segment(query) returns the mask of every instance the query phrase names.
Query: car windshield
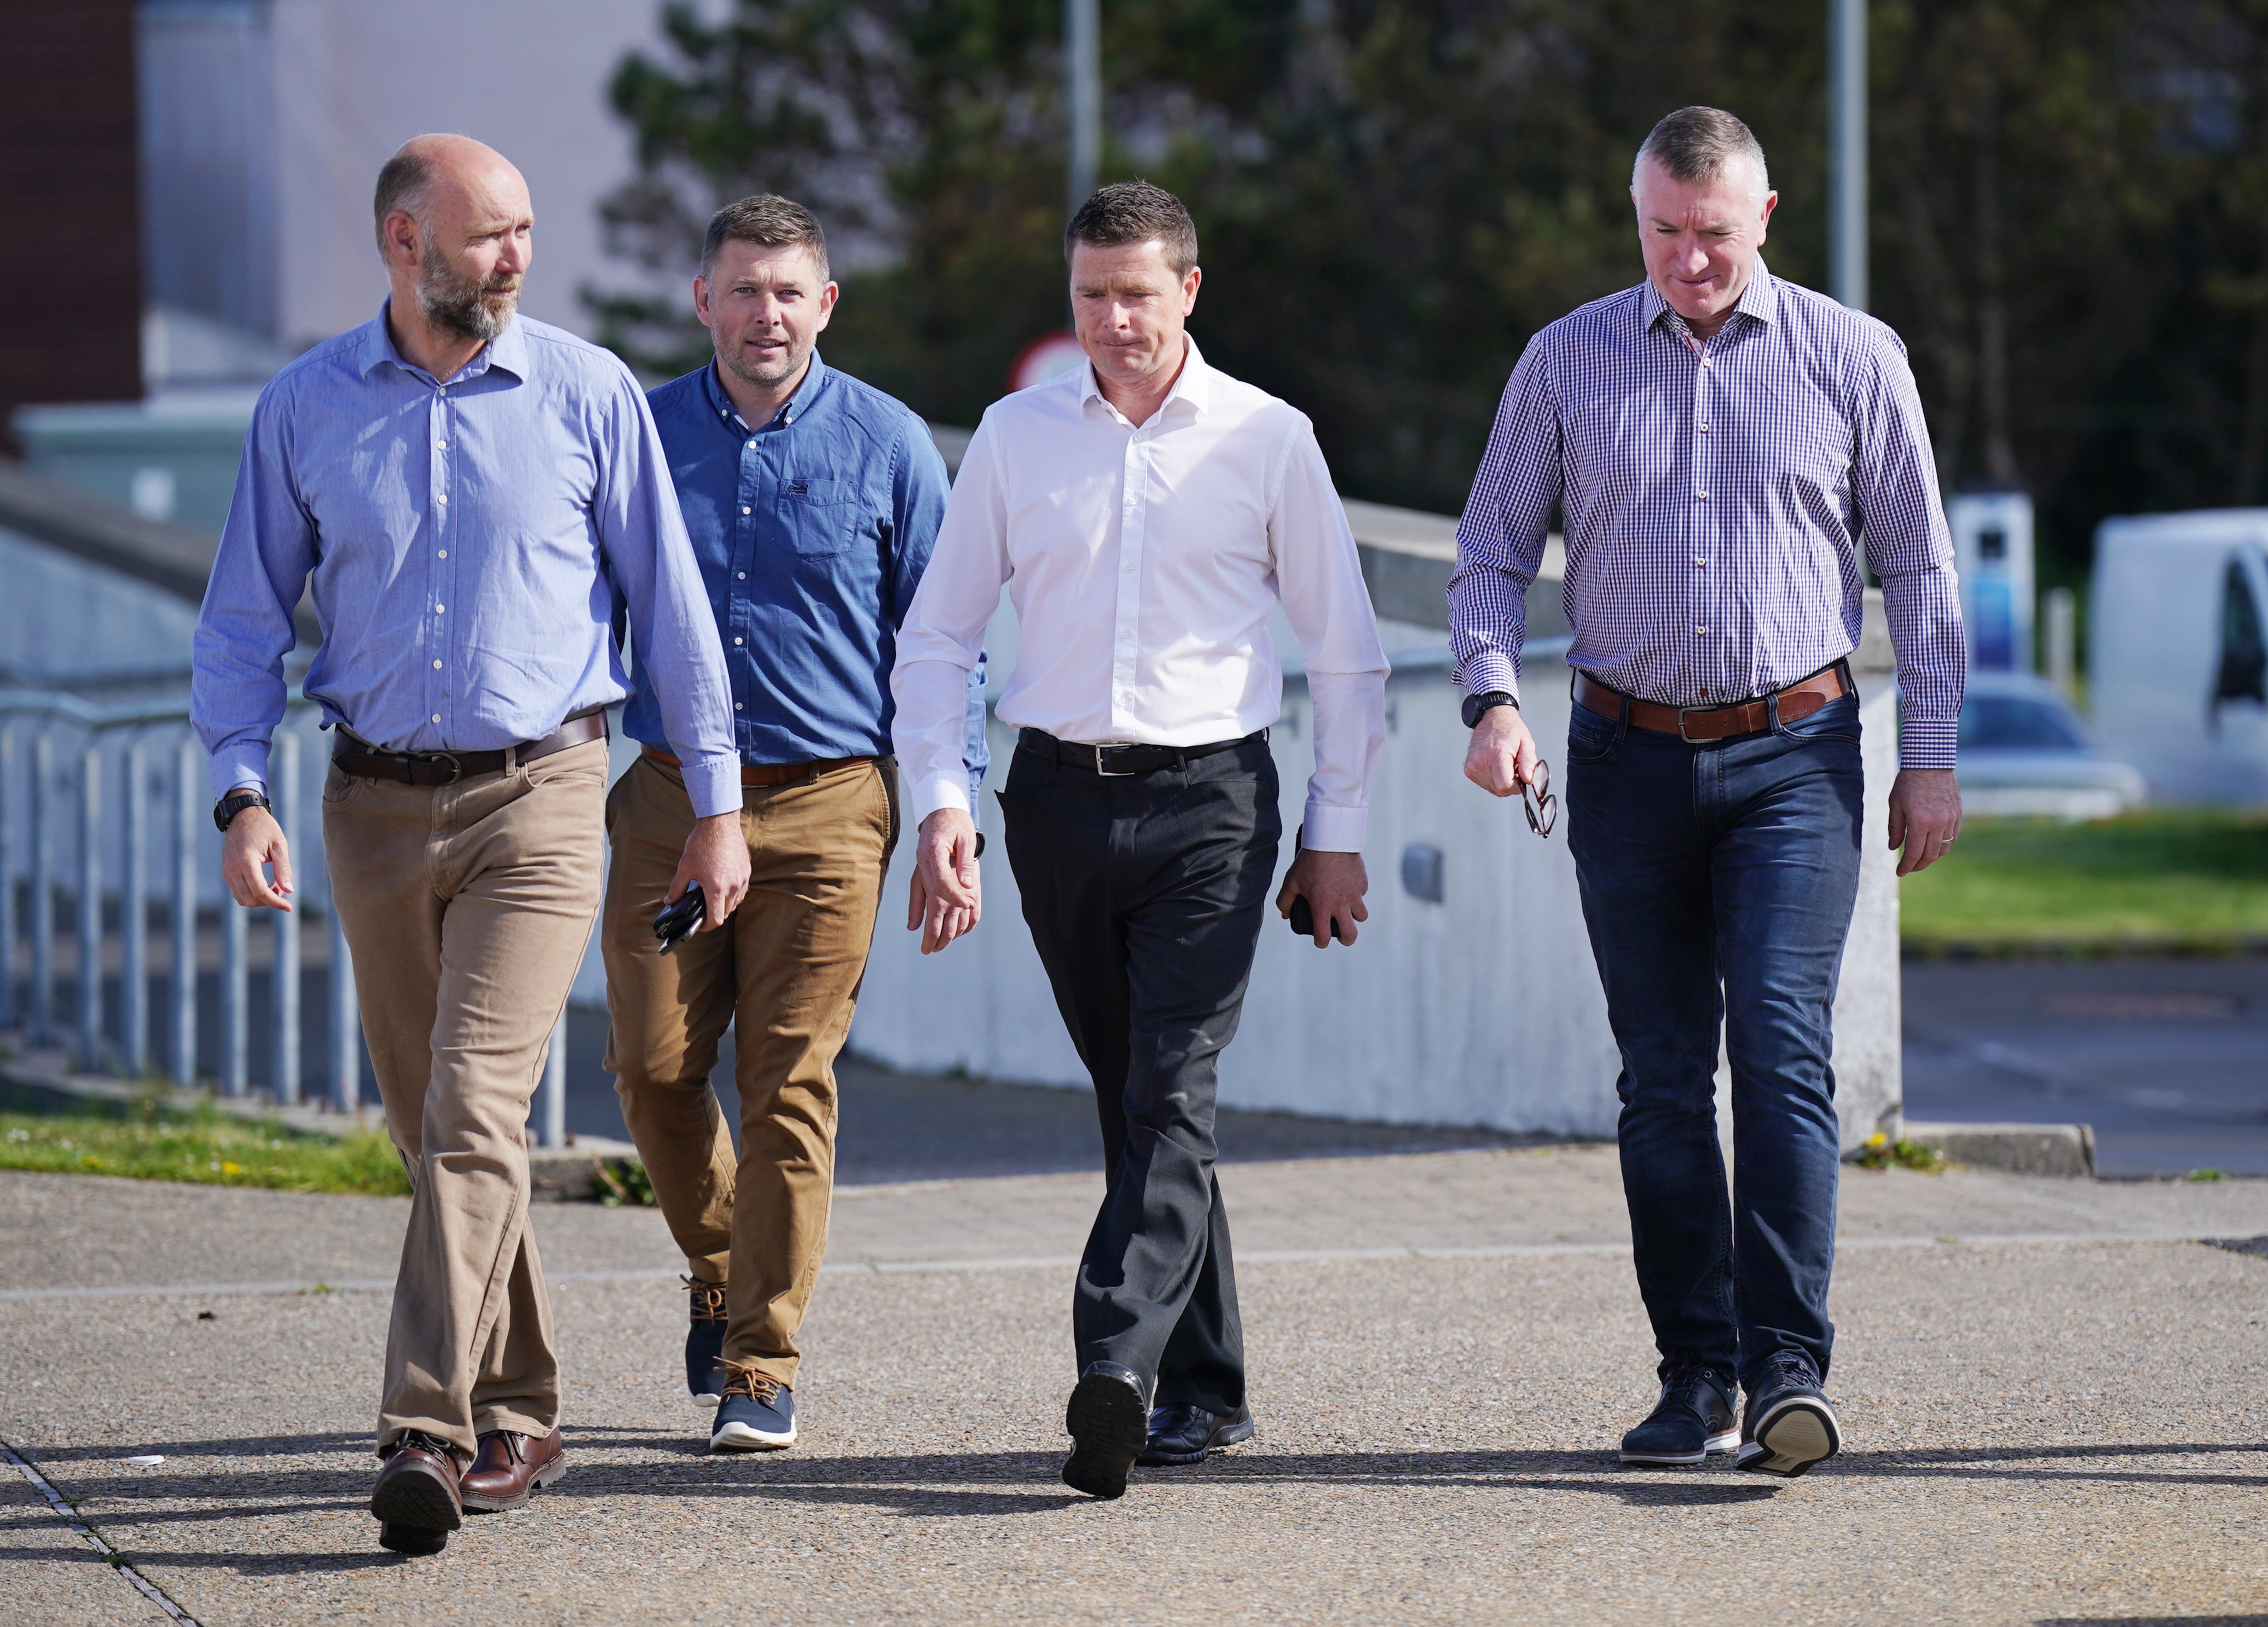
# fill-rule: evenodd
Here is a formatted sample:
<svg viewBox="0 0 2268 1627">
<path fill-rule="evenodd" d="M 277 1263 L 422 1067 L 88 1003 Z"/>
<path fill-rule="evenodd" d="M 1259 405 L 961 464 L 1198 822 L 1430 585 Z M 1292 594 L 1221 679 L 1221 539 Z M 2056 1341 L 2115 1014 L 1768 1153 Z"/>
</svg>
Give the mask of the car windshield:
<svg viewBox="0 0 2268 1627">
<path fill-rule="evenodd" d="M 1958 743 L 1962 749 L 2069 750 L 2084 748 L 2087 742 L 2067 714 L 2052 702 L 2020 696 L 1974 694 L 1964 700 L 1959 720 Z"/>
</svg>

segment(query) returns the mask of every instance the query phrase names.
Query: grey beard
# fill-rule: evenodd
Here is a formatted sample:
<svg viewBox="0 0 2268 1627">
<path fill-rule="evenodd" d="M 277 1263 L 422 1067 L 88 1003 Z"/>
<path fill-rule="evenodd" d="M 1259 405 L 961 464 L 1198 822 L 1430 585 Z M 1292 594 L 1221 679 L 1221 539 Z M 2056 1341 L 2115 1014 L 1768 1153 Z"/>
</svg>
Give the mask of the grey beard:
<svg viewBox="0 0 2268 1627">
<path fill-rule="evenodd" d="M 465 338 L 484 342 L 497 338 L 509 324 L 517 309 L 519 288 L 498 289 L 465 278 L 446 257 L 432 249 L 429 240 L 429 259 L 419 281 L 418 296 L 421 310 L 430 323 Z"/>
</svg>

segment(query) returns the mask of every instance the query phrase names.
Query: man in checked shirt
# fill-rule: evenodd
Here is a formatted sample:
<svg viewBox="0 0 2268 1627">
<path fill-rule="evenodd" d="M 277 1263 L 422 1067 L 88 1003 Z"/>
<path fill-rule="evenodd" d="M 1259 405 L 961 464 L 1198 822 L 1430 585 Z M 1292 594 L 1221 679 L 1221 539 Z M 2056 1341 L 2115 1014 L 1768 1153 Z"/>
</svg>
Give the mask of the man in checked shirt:
<svg viewBox="0 0 2268 1627">
<path fill-rule="evenodd" d="M 1831 1007 L 1859 878 L 1863 791 L 1858 701 L 1846 659 L 1862 629 L 1859 541 L 1881 585 L 1902 685 L 1901 769 L 1889 795 L 1889 837 L 1903 876 L 1944 856 L 1962 818 L 1953 768 L 1965 661 L 1950 549 L 1920 405 L 1901 342 L 1884 324 L 1770 275 L 1758 255 L 1776 201 L 1755 136 L 1730 113 L 1690 107 L 1663 118 L 1639 149 L 1631 188 L 1647 280 L 1571 313 L 1534 336 L 1509 381 L 1462 522 L 1448 606 L 1470 738 L 1466 775 L 1498 797 L 1515 795 L 1539 760 L 1516 699 L 1526 600 L 1555 508 L 1563 518 L 1574 701 L 1566 755 L 1570 848 L 1622 1064 L 1618 1136 L 1638 1282 L 1660 1354 L 1659 1404 L 1622 1442 L 1626 1464 L 1689 1464 L 1737 1447 L 1739 1468 L 1790 1476 L 1837 1453 L 1840 1429 L 1823 1390 L 1834 1333 L 1827 1314 L 1840 1153 L 1831 1056 Z M 1720 1024 L 1731 1064 L 1735 1174 L 1729 1202 L 1713 1108 Z M 1735 1385 L 1748 1396 L 1736 1430 Z"/>
</svg>

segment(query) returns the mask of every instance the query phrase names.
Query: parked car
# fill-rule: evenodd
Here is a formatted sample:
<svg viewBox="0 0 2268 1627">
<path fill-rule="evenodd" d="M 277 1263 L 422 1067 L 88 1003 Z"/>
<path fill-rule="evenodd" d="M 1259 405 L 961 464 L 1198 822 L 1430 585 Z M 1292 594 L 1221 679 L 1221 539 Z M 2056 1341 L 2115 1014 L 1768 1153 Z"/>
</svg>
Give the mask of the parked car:
<svg viewBox="0 0 2268 1627">
<path fill-rule="evenodd" d="M 2109 755 L 2098 747 L 2086 725 L 2053 686 L 2029 674 L 1971 672 L 1959 722 L 1957 773 L 1965 812 L 1981 815 L 2036 815 L 2076 821 L 2107 818 L 2141 805 L 2147 798 L 2145 778 L 2134 766 Z"/>
</svg>

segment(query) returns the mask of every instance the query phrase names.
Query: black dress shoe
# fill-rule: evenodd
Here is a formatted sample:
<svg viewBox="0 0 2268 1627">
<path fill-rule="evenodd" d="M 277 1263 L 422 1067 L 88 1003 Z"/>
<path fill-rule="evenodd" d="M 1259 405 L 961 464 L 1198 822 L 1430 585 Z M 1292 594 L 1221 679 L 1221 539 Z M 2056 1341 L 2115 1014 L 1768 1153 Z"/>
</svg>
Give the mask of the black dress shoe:
<svg viewBox="0 0 2268 1627">
<path fill-rule="evenodd" d="M 1839 1423 L 1808 1358 L 1794 1351 L 1775 1352 L 1749 1393 L 1736 1468 L 1791 1478 L 1840 1452 Z"/>
<path fill-rule="evenodd" d="M 1099 1362 L 1090 1365 L 1081 1375 L 1066 1408 L 1066 1429 L 1075 1440 L 1072 1452 L 1061 1471 L 1065 1484 L 1102 1500 L 1115 1499 L 1123 1495 L 1130 1469 L 1148 1442 L 1147 1410 L 1143 1384 L 1131 1370 L 1115 1363 Z"/>
<path fill-rule="evenodd" d="M 1253 1438 L 1255 1430 L 1248 1407 L 1225 1417 L 1187 1403 L 1157 1406 L 1149 1415 L 1146 1447 L 1136 1461 L 1139 1466 L 1152 1467 L 1202 1463 L 1211 1450 L 1238 1445 Z"/>
<path fill-rule="evenodd" d="M 1624 1435 L 1621 1447 L 1621 1462 L 1636 1466 L 1677 1466 L 1702 1464 L 1710 1454 L 1730 1454 L 1740 1443 L 1741 1436 L 1734 1409 L 1735 1381 L 1728 1372 L 1686 1360 L 1672 1366 L 1663 1374 L 1658 1402 L 1647 1417 Z"/>
</svg>

